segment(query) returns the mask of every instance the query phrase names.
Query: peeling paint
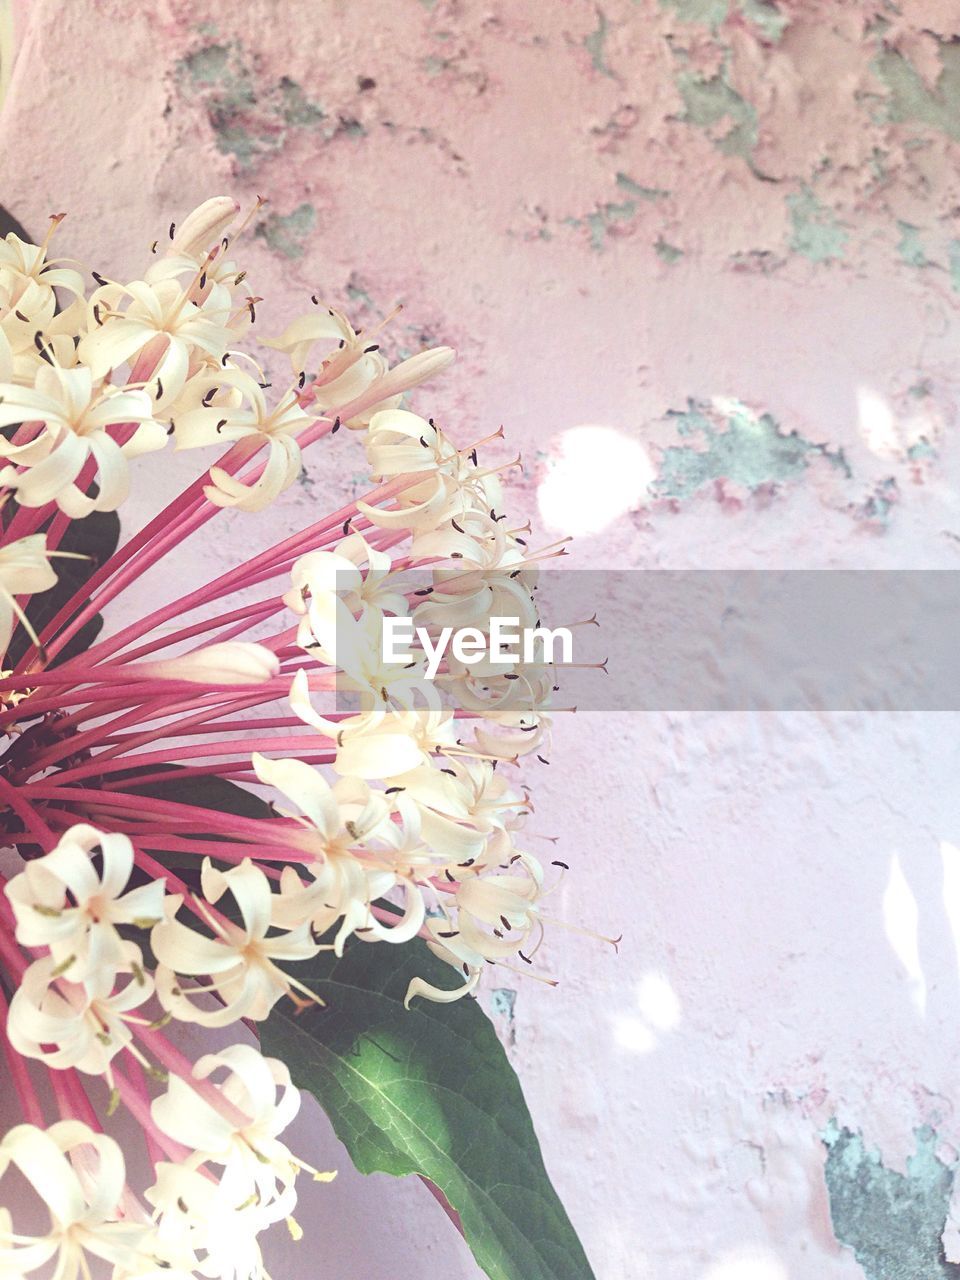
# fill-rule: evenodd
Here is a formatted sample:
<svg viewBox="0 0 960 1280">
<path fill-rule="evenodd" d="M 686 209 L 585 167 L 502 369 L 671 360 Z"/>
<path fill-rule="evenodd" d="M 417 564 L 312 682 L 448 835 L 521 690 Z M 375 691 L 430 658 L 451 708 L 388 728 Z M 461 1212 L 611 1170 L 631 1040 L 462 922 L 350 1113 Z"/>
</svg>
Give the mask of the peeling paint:
<svg viewBox="0 0 960 1280">
<path fill-rule="evenodd" d="M 291 259 L 299 258 L 304 254 L 308 237 L 316 226 L 316 211 L 311 204 L 304 202 L 287 215 L 271 214 L 257 224 L 255 233 L 257 237 L 262 238 L 273 251 Z"/>
<path fill-rule="evenodd" d="M 595 70 L 608 77 L 612 77 L 613 73 L 605 60 L 605 46 L 609 30 L 609 22 L 603 10 L 597 9 L 596 13 L 598 25 L 595 30 L 586 36 L 583 42 L 584 47 L 590 56 L 592 64 Z"/>
<path fill-rule="evenodd" d="M 495 1018 L 502 1019 L 505 1024 L 507 1041 L 512 1047 L 516 1042 L 515 1012 L 517 991 L 510 988 L 496 988 L 490 992 L 490 1003 L 491 1011 Z"/>
<path fill-rule="evenodd" d="M 789 243 L 790 249 L 815 262 L 825 262 L 842 258 L 848 238 L 848 233 L 838 222 L 832 211 L 819 201 L 810 187 L 805 184 L 801 191 L 786 196 L 792 230 Z"/>
<path fill-rule="evenodd" d="M 778 42 L 789 24 L 789 19 L 779 11 L 776 5 L 768 0 L 739 0 L 738 7 L 743 17 L 756 26 L 763 36 L 771 42 Z"/>
<path fill-rule="evenodd" d="M 919 227 L 908 222 L 898 221 L 897 226 L 900 233 L 900 239 L 897 245 L 897 251 L 901 258 L 906 264 L 916 268 L 921 268 L 931 265 L 921 243 Z"/>
<path fill-rule="evenodd" d="M 822 457 L 849 475 L 849 468 L 843 453 L 805 439 L 796 432 L 784 434 L 771 414 L 755 415 L 744 405 L 732 404 L 723 415 L 710 416 L 709 407 L 691 401 L 686 411 L 672 411 L 667 415 L 681 437 L 695 439 L 696 443 L 665 447 L 662 452 L 658 476 L 652 487 L 655 496 L 684 500 L 715 481 L 729 481 L 753 492 L 763 487 L 796 479 L 803 474 L 813 458 Z"/>
<path fill-rule="evenodd" d="M 281 147 L 289 129 L 317 127 L 327 118 L 321 104 L 311 101 L 297 82 L 285 75 L 274 83 L 261 83 L 255 74 L 253 61 L 242 44 L 212 41 L 186 54 L 177 65 L 177 78 L 183 95 L 200 97 L 219 151 L 231 157 L 243 168 L 251 167 L 258 158 Z M 327 137 L 340 130 L 342 122 L 326 130 Z"/>
<path fill-rule="evenodd" d="M 716 31 L 726 19 L 729 7 L 729 0 L 660 0 L 661 8 L 673 11 L 681 22 L 704 24 Z"/>
<path fill-rule="evenodd" d="M 622 171 L 618 171 L 615 180 L 618 187 L 631 195 L 644 200 L 653 201 L 665 198 L 671 193 L 661 188 L 649 187 L 642 185 Z"/>
<path fill-rule="evenodd" d="M 589 242 L 592 250 L 599 252 L 603 250 L 607 239 L 617 225 L 630 222 L 637 213 L 637 201 L 631 200 L 619 203 L 608 202 L 599 206 L 596 210 L 582 218 L 570 218 L 564 219 L 565 224 L 577 228 L 586 228 L 590 231 Z"/>
<path fill-rule="evenodd" d="M 928 125 L 955 140 L 960 140 L 960 43 L 953 41 L 938 41 L 941 70 L 934 89 L 929 88 L 917 70 L 899 51 L 884 49 L 875 60 L 874 70 L 889 91 L 885 106 L 885 119 L 895 123 L 916 123 Z"/>
<path fill-rule="evenodd" d="M 937 1154 L 938 1137 L 929 1126 L 915 1130 L 916 1153 L 908 1158 L 906 1175 L 885 1167 L 878 1151 L 867 1151 L 860 1135 L 831 1121 L 821 1136 L 827 1152 L 824 1174 L 828 1190 L 835 1238 L 852 1250 L 868 1280 L 943 1280 L 960 1277 L 960 1266 L 947 1261 L 942 1241 L 955 1175 L 955 1167 L 942 1163 Z"/>
<path fill-rule="evenodd" d="M 679 259 L 683 257 L 683 250 L 669 243 L 661 236 L 655 241 L 654 248 L 659 258 L 669 265 L 675 264 Z"/>
<path fill-rule="evenodd" d="M 676 78 L 676 84 L 684 103 L 685 111 L 681 118 L 683 122 L 709 130 L 715 146 L 725 154 L 738 156 L 749 161 L 757 140 L 757 112 L 728 82 L 726 66 L 718 74 L 708 78 L 697 71 L 681 71 Z M 718 130 L 715 126 L 728 125 Z"/>
</svg>

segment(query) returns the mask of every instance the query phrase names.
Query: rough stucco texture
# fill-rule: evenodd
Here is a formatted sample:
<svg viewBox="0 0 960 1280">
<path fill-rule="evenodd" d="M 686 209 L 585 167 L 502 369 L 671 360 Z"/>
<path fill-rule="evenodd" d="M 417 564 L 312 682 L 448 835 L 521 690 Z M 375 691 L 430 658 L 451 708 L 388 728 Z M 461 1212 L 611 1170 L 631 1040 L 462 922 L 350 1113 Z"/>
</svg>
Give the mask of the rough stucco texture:
<svg viewBox="0 0 960 1280">
<path fill-rule="evenodd" d="M 440 339 L 459 347 L 460 364 L 417 401 L 467 443 L 504 423 L 527 463 L 511 501 L 554 534 L 574 532 L 579 567 L 958 567 L 957 316 L 960 294 L 960 12 L 954 0 L 803 0 L 372 0 L 245 0 L 34 0 L 19 10 L 19 59 L 0 128 L 0 196 L 30 228 L 64 208 L 63 248 L 114 274 L 137 273 L 152 238 L 211 191 L 270 197 L 248 249 L 262 327 L 275 332 L 316 288 L 363 323 L 403 299 L 407 309 L 391 327 L 394 354 Z M 960 1212 L 958 1083 L 960 896 L 957 718 L 952 715 L 619 715 L 581 715 L 560 726 L 551 764 L 535 777 L 539 824 L 573 868 L 555 914 L 624 937 L 619 955 L 581 935 L 552 929 L 547 955 L 563 982 L 556 992 L 513 980 L 484 997 L 527 1087 L 548 1164 L 602 1280 L 915 1280 L 959 1274 Z M 342 1179 L 310 1196 L 321 1255 L 280 1249 L 275 1275 L 475 1278 L 473 1265 L 422 1188 L 352 1175 L 341 1158 Z M 357 443 L 342 433 L 270 520 L 277 534 L 360 477 Z M 263 533 L 229 515 L 184 571 L 209 572 Z M 137 502 L 151 510 L 197 462 L 177 457 L 167 477 L 142 481 Z M 306 1118 L 307 1139 L 338 1154 L 321 1117 Z"/>
</svg>

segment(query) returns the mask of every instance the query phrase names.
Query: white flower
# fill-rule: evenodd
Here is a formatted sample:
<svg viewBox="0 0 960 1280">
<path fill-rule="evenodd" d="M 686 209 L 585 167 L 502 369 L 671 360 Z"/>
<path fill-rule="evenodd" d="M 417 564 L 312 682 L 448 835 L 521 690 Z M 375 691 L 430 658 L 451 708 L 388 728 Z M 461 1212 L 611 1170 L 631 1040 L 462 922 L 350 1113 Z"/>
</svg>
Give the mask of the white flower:
<svg viewBox="0 0 960 1280">
<path fill-rule="evenodd" d="M 33 630 L 26 621 L 24 613 L 15 597 L 49 590 L 57 582 L 57 576 L 50 565 L 46 548 L 46 535 L 37 533 L 0 547 L 0 654 L 7 650 L 16 619 L 23 621 L 33 636 Z"/>
<path fill-rule="evenodd" d="M 254 1201 L 239 1202 L 206 1170 L 201 1171 L 188 1164 L 176 1164 L 162 1161 L 155 1166 L 156 1182 L 145 1193 L 146 1200 L 154 1207 L 156 1252 L 177 1271 L 165 1270 L 158 1272 L 155 1280 L 180 1280 L 181 1276 L 198 1274 L 211 1280 L 268 1280 L 257 1235 L 285 1215 L 277 1213 L 278 1203 L 267 1211 Z"/>
<path fill-rule="evenodd" d="M 165 1134 L 195 1152 L 195 1160 L 224 1166 L 219 1183 L 237 1206 L 254 1197 L 261 1208 L 269 1209 L 278 1203 L 282 1207 L 279 1216 L 288 1217 L 296 1201 L 293 1185 L 302 1165 L 278 1138 L 299 1111 L 300 1093 L 292 1084 L 288 1068 L 277 1059 L 265 1058 L 251 1045 L 237 1044 L 200 1058 L 192 1069 L 196 1080 L 207 1080 L 246 1120 L 233 1122 L 178 1075 L 170 1077 L 165 1093 L 153 1101 L 151 1110 L 154 1121 Z M 224 1071 L 225 1077 L 215 1082 L 213 1077 Z"/>
<path fill-rule="evenodd" d="M 326 652 L 336 632 L 337 599 L 341 599 L 351 615 L 370 610 L 399 614 L 407 611 L 406 598 L 400 589 L 396 576 L 390 574 L 391 558 L 388 553 L 370 546 L 361 534 L 352 534 L 338 542 L 336 552 L 313 551 L 299 558 L 291 568 L 292 587 L 283 598 L 288 607 L 302 618 L 297 633 L 297 643 L 302 647 L 318 646 Z"/>
<path fill-rule="evenodd" d="M 206 913 L 214 937 L 206 937 L 173 918 L 155 926 L 151 935 L 151 946 L 159 963 L 155 973 L 157 993 L 164 1007 L 179 1019 L 211 1027 L 224 1026 L 245 1017 L 261 1020 L 267 1017 L 274 1004 L 285 994 L 296 1000 L 294 988 L 315 999 L 309 989 L 283 972 L 273 961 L 305 960 L 319 953 L 307 923 L 281 934 L 270 934 L 272 895 L 268 878 L 248 859 L 224 872 L 215 869 L 209 859 L 205 859 L 201 875 L 204 894 L 214 904 L 229 889 L 240 911 L 242 926 Z M 177 974 L 208 980 L 204 985 L 185 990 L 179 984 Z M 223 1003 L 210 1008 L 204 992 L 215 992 Z M 206 1003 L 195 1003 L 194 995 Z"/>
<path fill-rule="evenodd" d="M 150 678 L 194 682 L 210 686 L 223 685 L 253 685 L 262 684 L 278 674 L 280 664 L 275 653 L 263 645 L 239 641 L 229 641 L 202 647 L 170 659 L 137 664 L 132 668 Z"/>
<path fill-rule="evenodd" d="M 54 1263 L 54 1280 L 76 1280 L 77 1276 L 90 1277 L 90 1255 L 116 1267 L 121 1275 L 138 1275 L 152 1271 L 154 1232 L 152 1224 L 119 1220 L 119 1208 L 125 1194 L 125 1171 L 122 1153 L 116 1141 L 76 1120 L 63 1120 L 44 1130 L 25 1123 L 10 1129 L 0 1143 L 0 1179 L 12 1167 L 18 1170 L 50 1214 L 49 1231 L 34 1235 L 15 1234 L 9 1209 L 0 1209 L 0 1274 L 18 1277 Z"/>
<path fill-rule="evenodd" d="M 167 431 L 154 420 L 151 398 L 142 390 L 120 391 L 95 383 L 91 370 L 84 367 L 69 368 L 44 363 L 38 368 L 33 388 L 0 383 L 0 428 L 24 422 L 42 424 L 41 432 L 20 445 L 0 439 L 0 455 L 11 463 L 0 474 L 0 482 L 15 490 L 19 504 L 34 508 L 55 500 L 62 511 L 72 517 L 83 517 L 93 510 L 114 511 L 129 493 L 128 459 L 165 447 Z M 91 497 L 74 483 L 90 457 L 96 464 L 97 497 Z M 113 438 L 107 428 L 121 428 L 128 425 L 135 427 L 123 444 Z"/>
<path fill-rule="evenodd" d="M 77 354 L 98 379 L 145 354 L 150 357 L 152 381 L 160 380 L 166 399 L 174 399 L 182 389 L 190 372 L 191 358 L 205 356 L 220 360 L 227 350 L 231 335 L 229 324 L 232 299 L 228 288 L 214 283 L 199 301 L 190 296 L 176 279 L 163 279 L 151 284 L 139 279 L 124 286 L 109 284 L 96 291 L 89 300 L 92 327 L 81 340 Z"/>
<path fill-rule="evenodd" d="M 75 1068 L 89 1074 L 110 1076 L 110 1064 L 114 1056 L 132 1042 L 129 1020 L 149 1022 L 131 1013 L 151 997 L 154 985 L 141 966 L 141 955 L 134 943 L 125 944 L 125 982 L 117 985 L 115 971 L 104 964 L 78 984 L 57 975 L 57 966 L 52 956 L 42 957 L 29 966 L 10 1003 L 7 1031 L 13 1048 L 25 1056 L 42 1060 L 53 1069 Z"/>
<path fill-rule="evenodd" d="M 437 696 L 426 682 L 419 690 L 425 697 L 431 697 L 431 704 L 424 709 L 396 711 L 376 709 L 340 720 L 330 720 L 317 713 L 310 702 L 308 677 L 305 671 L 298 671 L 291 685 L 290 708 L 305 722 L 337 743 L 337 755 L 333 767 L 338 774 L 365 779 L 392 779 L 421 765 L 438 749 L 456 745 L 456 729 L 452 711 L 441 708 Z"/>
<path fill-rule="evenodd" d="M 87 824 L 78 824 L 67 830 L 51 853 L 28 862 L 24 870 L 10 881 L 5 891 L 15 913 L 17 941 L 27 947 L 47 946 L 57 964 L 75 983 L 104 967 L 109 971 L 123 967 L 127 952 L 116 926 L 126 923 L 147 928 L 163 918 L 165 889 L 162 881 L 151 882 L 124 893 L 133 867 L 133 847 L 124 834 L 106 834 Z M 103 865 L 98 873 L 92 860 L 97 852 Z"/>
<path fill-rule="evenodd" d="M 303 411 L 293 390 L 287 392 L 274 407 L 268 405 L 262 388 L 256 380 L 241 370 L 228 368 L 209 375 L 208 388 L 199 405 L 176 417 L 175 424 L 177 449 L 199 447 L 245 440 L 265 440 L 270 447 L 263 473 L 250 485 L 221 468 L 213 467 L 210 472 L 211 484 L 204 489 L 207 499 L 219 506 L 230 506 L 249 511 L 260 511 L 295 481 L 303 465 L 296 436 L 317 419 Z"/>
<path fill-rule="evenodd" d="M 283 869 L 280 894 L 273 899 L 273 916 L 276 923 L 289 924 L 310 921 L 319 934 L 341 921 L 332 946 L 338 956 L 352 932 L 367 940 L 408 941 L 420 929 L 426 908 L 411 875 L 413 861 L 405 845 L 405 830 L 391 821 L 388 801 L 356 778 L 341 778 L 332 789 L 319 771 L 299 760 L 271 760 L 254 753 L 253 764 L 259 780 L 280 790 L 299 810 L 306 830 L 293 838 L 296 848 L 312 853 L 315 859 L 306 867 L 312 879 L 306 885 L 291 865 Z M 388 927 L 372 913 L 371 903 L 398 888 L 405 893 L 404 913 Z"/>
</svg>

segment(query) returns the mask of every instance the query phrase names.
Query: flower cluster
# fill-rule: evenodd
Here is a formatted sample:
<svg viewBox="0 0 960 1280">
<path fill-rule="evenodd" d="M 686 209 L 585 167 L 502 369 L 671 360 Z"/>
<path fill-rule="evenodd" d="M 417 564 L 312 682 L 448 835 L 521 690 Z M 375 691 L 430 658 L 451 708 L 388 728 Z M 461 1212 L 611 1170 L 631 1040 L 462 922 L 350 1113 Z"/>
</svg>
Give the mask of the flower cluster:
<svg viewBox="0 0 960 1280">
<path fill-rule="evenodd" d="M 477 446 L 459 450 L 437 425 L 399 407 L 402 393 L 447 366 L 454 353 L 441 347 L 388 366 L 375 330 L 363 333 L 317 298 L 259 360 L 241 347 L 258 315 L 233 252 L 245 226 L 232 199 L 213 198 L 175 228 L 140 280 L 116 281 L 94 273 L 90 292 L 76 266 L 49 257 L 57 216 L 43 245 L 0 240 L 0 646 L 9 653 L 0 676 L 0 797 L 8 846 L 19 860 L 0 881 L 0 1012 L 8 1071 L 25 1116 L 0 1142 L 0 1179 L 15 1169 L 49 1209 L 47 1233 L 27 1234 L 0 1208 L 3 1274 L 89 1275 L 89 1258 L 104 1259 L 117 1275 L 261 1276 L 258 1234 L 280 1220 L 295 1234 L 296 1175 L 307 1167 L 280 1140 L 299 1103 L 284 1064 L 262 1057 L 248 1035 L 283 998 L 307 1007 L 318 1000 L 297 965 L 355 940 L 397 945 L 419 937 L 458 974 L 449 987 L 414 977 L 406 997 L 448 1002 L 474 991 L 488 963 L 535 971 L 544 891 L 561 873 L 542 866 L 522 837 L 530 800 L 510 767 L 547 750 L 554 672 L 547 662 L 466 666 L 447 658 L 434 682 L 424 680 L 420 653 L 407 665 L 385 664 L 379 643 L 384 615 L 408 615 L 430 634 L 502 613 L 535 624 L 537 563 L 559 549 L 532 550 L 503 512 L 498 468 L 481 466 Z M 197 588 L 77 651 L 103 607 L 225 508 L 259 512 L 298 480 L 304 447 L 332 438 L 342 425 L 363 433 L 371 490 Z M 71 522 L 117 509 L 130 491 L 130 461 L 173 440 L 176 449 L 220 449 L 219 457 L 161 512 L 41 614 L 29 602 L 56 588 Z M 142 1129 L 154 1177 L 138 1194 L 129 1184 L 120 1148 L 95 1108 L 97 1080 Z M 178 1048 L 177 1024 L 236 1029 L 238 1041 L 193 1063 Z M 264 798 L 256 814 L 214 803 L 211 788 L 237 786 Z M 49 1067 L 49 1090 L 37 1089 L 36 1069 Z"/>
</svg>

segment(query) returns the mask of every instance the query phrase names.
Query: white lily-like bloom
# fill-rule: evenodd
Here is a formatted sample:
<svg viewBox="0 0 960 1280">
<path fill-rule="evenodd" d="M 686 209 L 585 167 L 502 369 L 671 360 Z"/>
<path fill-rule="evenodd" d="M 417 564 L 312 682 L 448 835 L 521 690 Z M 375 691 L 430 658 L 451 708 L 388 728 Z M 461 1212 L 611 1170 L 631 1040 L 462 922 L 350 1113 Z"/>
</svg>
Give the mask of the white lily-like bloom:
<svg viewBox="0 0 960 1280">
<path fill-rule="evenodd" d="M 173 658 L 137 664 L 137 669 L 149 678 L 179 680 L 204 684 L 236 686 L 261 684 L 277 675 L 280 665 L 275 653 L 262 645 L 250 642 L 230 641 L 202 647 Z"/>
<path fill-rule="evenodd" d="M 248 511 L 261 511 L 295 481 L 302 468 L 302 458 L 295 437 L 317 419 L 301 409 L 295 390 L 290 389 L 275 406 L 268 405 L 263 389 L 253 377 L 238 368 L 222 368 L 208 376 L 207 388 L 199 404 L 176 418 L 174 425 L 177 449 L 226 444 L 242 440 L 265 440 L 270 447 L 263 473 L 250 486 L 220 467 L 212 467 L 210 473 L 211 483 L 205 490 L 206 497 L 218 506 L 235 507 Z"/>
<path fill-rule="evenodd" d="M 125 892 L 133 867 L 133 847 L 125 834 L 104 833 L 87 824 L 77 824 L 65 832 L 53 851 L 27 863 L 26 868 L 9 882 L 5 891 L 15 913 L 17 942 L 29 947 L 47 946 L 55 962 L 75 983 L 102 969 L 113 971 L 124 967 L 127 951 L 117 925 L 151 926 L 164 917 L 165 885 L 155 880 Z M 92 859 L 99 853 L 102 865 L 98 872 Z"/>
<path fill-rule="evenodd" d="M 154 420 L 151 398 L 142 390 L 118 391 L 95 381 L 93 372 L 87 367 L 64 368 L 58 364 L 43 363 L 37 370 L 33 388 L 8 383 L 0 384 L 0 428 L 22 423 L 41 423 L 41 430 L 30 439 L 19 444 L 0 439 L 0 454 L 9 464 L 0 474 L 0 483 L 14 490 L 19 504 L 34 508 L 55 500 L 64 513 L 77 519 L 94 511 L 114 511 L 129 494 L 128 459 L 165 447 L 167 430 Z M 94 498 L 80 489 L 75 482 L 90 458 L 94 460 L 99 491 Z M 134 430 L 122 444 L 112 437 L 108 429 L 132 426 Z"/>
<path fill-rule="evenodd" d="M 41 957 L 30 965 L 11 1001 L 6 1032 L 14 1048 L 22 1055 L 41 1060 L 54 1069 L 73 1067 L 85 1073 L 111 1078 L 110 1063 L 117 1053 L 131 1044 L 132 1035 L 128 1023 L 132 1019 L 148 1023 L 149 1019 L 131 1013 L 152 997 L 153 982 L 143 969 L 141 951 L 132 942 L 125 945 L 125 982 L 118 985 L 116 972 L 103 964 L 78 984 L 57 975 L 57 966 L 52 956 Z"/>
<path fill-rule="evenodd" d="M 451 759 L 442 770 L 431 763 L 396 778 L 396 785 L 402 787 L 405 798 L 418 806 L 421 836 L 436 855 L 444 857 L 447 862 L 463 863 L 470 858 L 472 866 L 481 861 L 490 833 L 517 825 L 527 810 L 527 799 L 512 787 L 504 776 L 493 769 L 488 760 Z M 499 849 L 494 856 L 501 860 Z"/>
<path fill-rule="evenodd" d="M 11 1128 L 0 1142 L 0 1179 L 13 1167 L 25 1178 L 49 1213 L 49 1230 L 41 1235 L 16 1233 L 9 1208 L 0 1209 L 0 1274 L 19 1278 L 52 1264 L 54 1280 L 88 1280 L 93 1257 L 114 1266 L 116 1275 L 139 1277 L 154 1271 L 154 1227 L 148 1222 L 120 1221 L 119 1207 L 125 1196 L 125 1168 L 121 1149 L 115 1140 L 77 1120 L 61 1120 L 45 1130 L 26 1123 Z"/>
<path fill-rule="evenodd" d="M 17 619 L 25 623 L 25 615 L 15 596 L 45 592 L 56 584 L 57 576 L 50 564 L 46 546 L 46 534 L 39 533 L 29 535 L 0 548 L 0 654 L 6 651 Z"/>
<path fill-rule="evenodd" d="M 318 411 L 352 402 L 376 383 L 386 372 L 387 364 L 372 333 L 366 336 L 354 330 L 347 318 L 340 311 L 320 306 L 316 312 L 303 315 L 292 322 L 277 340 L 264 340 L 264 345 L 288 354 L 295 373 L 310 369 L 312 348 L 319 342 L 326 343 L 328 354 L 321 359 L 312 385 L 313 403 Z M 366 426 L 377 405 L 346 421 L 345 425 L 352 428 Z M 389 403 L 399 403 L 398 395 Z"/>
<path fill-rule="evenodd" d="M 392 561 L 389 554 L 369 545 L 361 534 L 352 534 L 338 543 L 336 552 L 316 551 L 307 553 L 295 562 L 291 570 L 292 587 L 283 597 L 284 603 L 301 618 L 297 632 L 297 643 L 302 647 L 318 648 L 333 659 L 338 612 L 336 601 L 341 600 L 351 615 L 373 610 L 379 616 L 385 612 L 399 614 L 407 612 L 406 599 L 395 576 L 390 573 Z"/>
<path fill-rule="evenodd" d="M 340 720 L 331 720 L 321 715 L 313 708 L 310 698 L 308 677 L 304 671 L 298 671 L 291 684 L 290 705 L 295 714 L 306 723 L 337 744 L 337 754 L 333 767 L 338 774 L 365 779 L 392 779 L 425 763 L 436 750 L 456 746 L 456 728 L 452 711 L 440 707 L 439 699 L 427 681 L 418 691 L 432 700 L 425 708 L 395 711 L 378 708 Z"/>
<path fill-rule="evenodd" d="M 179 1280 L 198 1275 L 214 1280 L 269 1280 L 257 1237 L 264 1230 L 287 1215 L 288 1206 L 275 1201 L 267 1210 L 253 1200 L 239 1201 L 206 1170 L 201 1171 L 189 1164 L 160 1161 L 155 1168 L 156 1181 L 144 1194 L 154 1210 L 156 1252 L 173 1271 L 164 1268 L 149 1280 Z"/>
<path fill-rule="evenodd" d="M 309 921 L 319 935 L 341 921 L 332 944 L 338 956 L 352 932 L 367 940 L 407 941 L 418 933 L 426 911 L 412 875 L 414 861 L 406 844 L 420 852 L 422 844 L 390 819 L 390 807 L 385 797 L 356 778 L 341 778 L 332 788 L 318 770 L 299 760 L 272 760 L 254 753 L 253 764 L 260 781 L 277 789 L 296 806 L 305 830 L 294 837 L 296 847 L 314 856 L 306 868 L 311 878 L 306 885 L 292 865 L 281 873 L 281 893 L 273 898 L 274 921 L 283 925 Z M 370 904 L 397 889 L 404 891 L 404 913 L 388 926 L 372 913 Z"/>
<path fill-rule="evenodd" d="M 139 279 L 126 285 L 106 284 L 91 295 L 89 302 L 90 327 L 77 348 L 79 357 L 97 378 L 102 378 L 146 353 L 157 360 L 150 373 L 154 386 L 159 378 L 165 398 L 175 399 L 184 386 L 194 357 L 205 355 L 219 361 L 226 353 L 231 337 L 229 326 L 232 298 L 228 288 L 212 283 L 205 296 L 196 301 L 176 279 L 163 279 L 151 284 Z"/>
<path fill-rule="evenodd" d="M 278 934 L 271 934 L 273 896 L 267 876 L 248 859 L 224 872 L 217 869 L 205 858 L 201 875 L 202 889 L 209 903 L 216 903 L 228 889 L 241 913 L 242 925 L 205 913 L 214 937 L 206 937 L 173 917 L 153 927 L 150 944 L 158 962 L 155 977 L 157 993 L 163 1007 L 178 1019 L 210 1027 L 225 1026 L 244 1017 L 261 1020 L 267 1017 L 274 1004 L 285 994 L 298 1001 L 294 989 L 315 1000 L 312 993 L 273 962 L 310 959 L 321 949 L 313 940 L 307 923 Z M 178 975 L 207 980 L 205 984 L 186 989 L 178 981 Z M 208 993 L 216 993 L 222 1003 L 210 1008 Z"/>
<path fill-rule="evenodd" d="M 152 1118 L 164 1133 L 195 1152 L 195 1161 L 221 1165 L 220 1187 L 237 1206 L 253 1198 L 262 1209 L 288 1218 L 296 1202 L 294 1183 L 303 1165 L 278 1138 L 300 1110 L 300 1093 L 293 1085 L 287 1067 L 278 1060 L 264 1057 L 251 1045 L 237 1044 L 200 1058 L 192 1068 L 196 1080 L 208 1080 L 236 1111 L 248 1118 L 243 1123 L 231 1121 L 185 1080 L 171 1075 L 165 1092 L 151 1103 Z"/>
</svg>

